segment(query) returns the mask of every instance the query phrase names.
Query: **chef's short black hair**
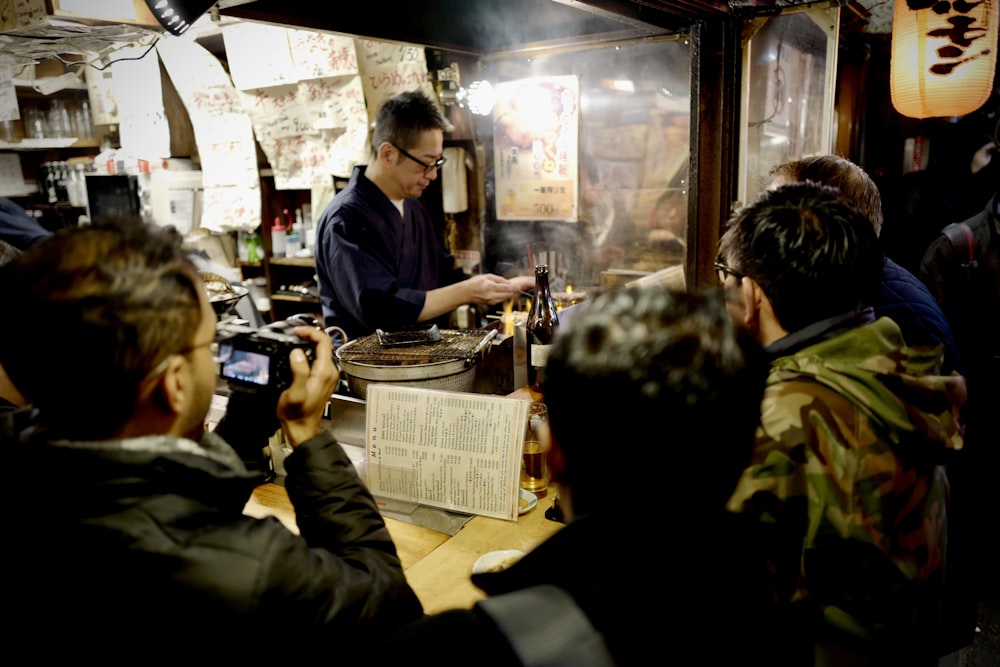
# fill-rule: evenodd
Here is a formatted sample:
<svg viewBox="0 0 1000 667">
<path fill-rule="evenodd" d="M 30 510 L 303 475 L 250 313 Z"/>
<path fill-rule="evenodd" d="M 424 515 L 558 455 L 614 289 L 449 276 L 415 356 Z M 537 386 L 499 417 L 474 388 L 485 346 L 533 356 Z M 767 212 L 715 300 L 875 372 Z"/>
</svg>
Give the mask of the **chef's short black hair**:
<svg viewBox="0 0 1000 667">
<path fill-rule="evenodd" d="M 387 142 L 405 150 L 411 149 L 418 144 L 423 133 L 429 130 L 438 129 L 445 133 L 451 132 L 454 128 L 435 101 L 419 90 L 404 92 L 388 99 L 379 107 L 376 117 L 372 141 L 373 151 L 377 153 L 378 147 L 383 143 Z"/>
</svg>

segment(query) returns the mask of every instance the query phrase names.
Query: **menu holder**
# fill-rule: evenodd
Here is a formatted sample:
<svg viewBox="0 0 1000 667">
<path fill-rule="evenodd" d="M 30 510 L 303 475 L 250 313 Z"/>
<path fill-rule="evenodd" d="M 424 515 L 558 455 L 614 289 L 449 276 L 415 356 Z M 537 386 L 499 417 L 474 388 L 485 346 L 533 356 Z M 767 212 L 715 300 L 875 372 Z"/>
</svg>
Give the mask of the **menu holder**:
<svg viewBox="0 0 1000 667">
<path fill-rule="evenodd" d="M 657 287 L 670 289 L 680 291 L 686 291 L 686 282 L 684 269 L 684 265 L 674 265 L 628 282 L 625 287 Z"/>
<path fill-rule="evenodd" d="M 530 401 L 520 398 L 429 389 L 377 382 L 368 386 L 366 415 L 367 485 L 373 495 L 418 503 L 447 510 L 516 521 L 518 516 L 518 497 L 522 446 Z"/>
</svg>

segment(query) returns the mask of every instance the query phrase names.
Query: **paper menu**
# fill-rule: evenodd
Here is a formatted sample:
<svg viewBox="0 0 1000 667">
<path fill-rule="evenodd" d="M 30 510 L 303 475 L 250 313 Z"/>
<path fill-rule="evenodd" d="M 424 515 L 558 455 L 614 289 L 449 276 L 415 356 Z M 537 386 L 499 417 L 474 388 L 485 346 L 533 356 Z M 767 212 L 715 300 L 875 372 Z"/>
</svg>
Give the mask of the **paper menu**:
<svg viewBox="0 0 1000 667">
<path fill-rule="evenodd" d="M 518 496 L 522 445 L 530 402 L 526 399 L 428 389 L 388 383 L 376 383 L 368 386 L 366 414 L 367 483 L 372 495 L 415 502 L 444 509 L 515 521 L 518 515 Z"/>
</svg>

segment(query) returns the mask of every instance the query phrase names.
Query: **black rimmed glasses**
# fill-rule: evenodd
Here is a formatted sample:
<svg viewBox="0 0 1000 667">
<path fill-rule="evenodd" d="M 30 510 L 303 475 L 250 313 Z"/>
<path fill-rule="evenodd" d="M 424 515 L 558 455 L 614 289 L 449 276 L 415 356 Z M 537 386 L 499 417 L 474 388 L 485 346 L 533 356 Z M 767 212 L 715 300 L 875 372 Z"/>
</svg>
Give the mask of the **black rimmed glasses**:
<svg viewBox="0 0 1000 667">
<path fill-rule="evenodd" d="M 429 175 L 432 170 L 436 169 L 440 169 L 447 160 L 443 155 L 436 160 L 430 163 L 426 163 L 412 155 L 398 146 L 393 145 L 402 155 L 422 166 L 424 170 L 424 175 Z"/>
<path fill-rule="evenodd" d="M 715 261 L 714 266 L 720 283 L 725 283 L 729 275 L 736 277 L 738 283 L 742 281 L 745 276 L 746 275 L 733 269 L 720 261 Z"/>
<path fill-rule="evenodd" d="M 202 347 L 208 347 L 214 361 L 218 363 L 227 360 L 231 354 L 231 345 L 227 345 L 220 341 L 218 335 L 217 338 L 210 341 L 205 342 L 188 346 L 177 352 L 177 354 L 186 354 Z"/>
<path fill-rule="evenodd" d="M 221 363 L 227 361 L 232 355 L 232 344 L 225 342 L 233 336 L 217 331 L 216 337 L 213 340 L 195 344 L 188 345 L 173 353 L 173 355 L 186 355 L 193 351 L 203 347 L 209 348 L 214 363 Z M 166 370 L 169 359 L 172 355 L 168 355 L 147 374 L 146 379 L 154 378 L 160 375 Z"/>
</svg>

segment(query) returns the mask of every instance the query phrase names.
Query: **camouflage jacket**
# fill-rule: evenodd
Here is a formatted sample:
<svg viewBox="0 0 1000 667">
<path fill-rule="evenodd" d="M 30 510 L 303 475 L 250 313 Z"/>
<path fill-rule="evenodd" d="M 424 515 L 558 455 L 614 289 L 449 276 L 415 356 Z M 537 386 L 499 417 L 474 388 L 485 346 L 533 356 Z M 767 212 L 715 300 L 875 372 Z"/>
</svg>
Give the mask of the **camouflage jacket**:
<svg viewBox="0 0 1000 667">
<path fill-rule="evenodd" d="M 964 399 L 964 378 L 935 376 L 941 347 L 906 348 L 897 325 L 887 317 L 879 319 L 772 360 L 752 464 L 746 469 L 728 505 L 731 512 L 754 512 L 760 521 L 763 548 L 770 563 L 775 598 L 814 615 L 813 631 L 861 642 L 907 641 L 934 627 L 946 545 L 948 482 L 942 465 L 950 450 L 962 449 L 962 427 L 955 416 Z"/>
</svg>

